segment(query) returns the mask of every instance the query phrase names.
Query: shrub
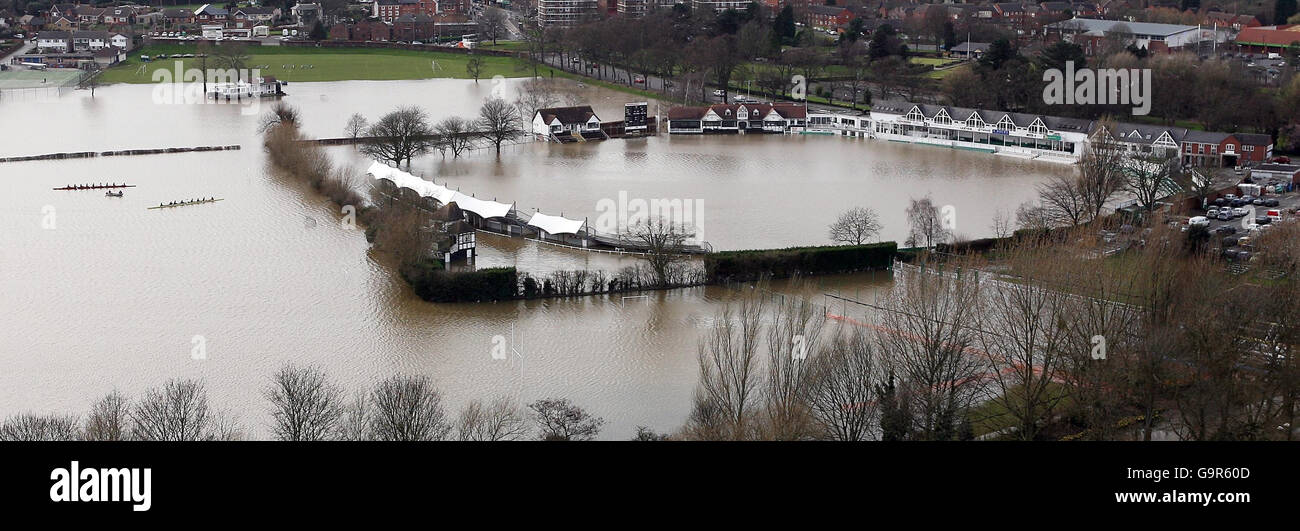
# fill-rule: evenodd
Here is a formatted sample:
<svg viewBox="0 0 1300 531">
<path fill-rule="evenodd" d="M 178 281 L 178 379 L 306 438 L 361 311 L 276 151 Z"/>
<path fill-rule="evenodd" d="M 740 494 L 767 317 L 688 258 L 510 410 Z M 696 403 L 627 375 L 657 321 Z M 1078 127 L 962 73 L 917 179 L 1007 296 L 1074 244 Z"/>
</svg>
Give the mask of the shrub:
<svg viewBox="0 0 1300 531">
<path fill-rule="evenodd" d="M 894 241 L 864 245 L 798 247 L 785 249 L 728 251 L 707 254 L 704 259 L 707 278 L 714 282 L 729 281 L 752 281 L 764 276 L 775 278 L 784 278 L 799 274 L 824 274 L 843 273 L 888 267 L 897 251 L 897 245 Z"/>
<path fill-rule="evenodd" d="M 446 271 L 439 260 L 427 259 L 416 263 L 402 267 L 402 275 L 421 299 L 431 302 L 468 302 L 506 300 L 517 298 L 517 273 L 514 267 L 490 268 L 473 271 Z"/>
</svg>

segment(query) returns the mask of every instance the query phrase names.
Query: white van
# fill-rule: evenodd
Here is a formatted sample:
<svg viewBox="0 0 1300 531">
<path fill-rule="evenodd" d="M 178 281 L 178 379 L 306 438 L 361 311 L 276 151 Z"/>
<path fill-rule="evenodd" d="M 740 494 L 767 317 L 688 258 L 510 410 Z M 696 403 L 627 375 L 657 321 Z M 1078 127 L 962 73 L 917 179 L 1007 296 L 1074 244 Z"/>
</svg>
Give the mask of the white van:
<svg viewBox="0 0 1300 531">
<path fill-rule="evenodd" d="M 1209 226 L 1209 219 L 1204 216 L 1193 216 L 1188 221 L 1188 226 Z"/>
</svg>

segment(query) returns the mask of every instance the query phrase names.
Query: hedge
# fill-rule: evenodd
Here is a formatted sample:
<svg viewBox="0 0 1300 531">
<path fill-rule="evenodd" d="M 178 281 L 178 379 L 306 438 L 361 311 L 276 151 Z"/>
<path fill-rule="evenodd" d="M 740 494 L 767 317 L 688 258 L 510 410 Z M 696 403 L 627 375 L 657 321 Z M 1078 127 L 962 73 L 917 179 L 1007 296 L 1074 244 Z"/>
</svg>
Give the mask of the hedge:
<svg viewBox="0 0 1300 531">
<path fill-rule="evenodd" d="M 472 271 L 445 271 L 440 262 L 435 260 L 428 260 L 419 264 L 407 266 L 402 269 L 402 276 L 412 287 L 414 292 L 422 299 L 429 302 L 472 302 L 506 300 L 518 298 L 516 269 L 512 267 L 488 268 Z"/>
<path fill-rule="evenodd" d="M 798 247 L 782 249 L 727 251 L 706 254 L 704 259 L 706 275 L 711 282 L 740 281 L 753 281 L 765 276 L 784 278 L 799 274 L 828 274 L 887 268 L 897 252 L 897 242 L 883 242 L 866 245 Z"/>
</svg>

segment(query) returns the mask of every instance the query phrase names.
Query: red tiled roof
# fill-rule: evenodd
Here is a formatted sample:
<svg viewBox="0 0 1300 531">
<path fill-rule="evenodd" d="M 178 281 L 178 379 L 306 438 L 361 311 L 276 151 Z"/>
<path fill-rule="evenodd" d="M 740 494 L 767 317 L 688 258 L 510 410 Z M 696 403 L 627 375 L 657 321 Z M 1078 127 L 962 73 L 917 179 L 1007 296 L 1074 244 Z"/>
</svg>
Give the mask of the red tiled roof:
<svg viewBox="0 0 1300 531">
<path fill-rule="evenodd" d="M 1285 26 L 1244 28 L 1237 36 L 1236 43 L 1255 43 L 1287 46 L 1295 42 L 1300 42 L 1300 25 L 1289 25 Z"/>
</svg>

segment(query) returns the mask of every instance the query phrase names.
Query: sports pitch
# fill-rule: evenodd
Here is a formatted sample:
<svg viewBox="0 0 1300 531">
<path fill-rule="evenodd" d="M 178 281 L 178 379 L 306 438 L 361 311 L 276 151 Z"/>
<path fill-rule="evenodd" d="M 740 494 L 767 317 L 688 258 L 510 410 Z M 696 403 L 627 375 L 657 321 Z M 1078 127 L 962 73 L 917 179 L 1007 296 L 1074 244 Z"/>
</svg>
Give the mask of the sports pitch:
<svg viewBox="0 0 1300 531">
<path fill-rule="evenodd" d="M 44 71 L 26 70 L 23 66 L 19 69 L 0 72 L 0 90 L 39 88 L 52 88 L 71 83 L 75 83 L 82 71 L 74 69 L 52 69 Z"/>
</svg>

